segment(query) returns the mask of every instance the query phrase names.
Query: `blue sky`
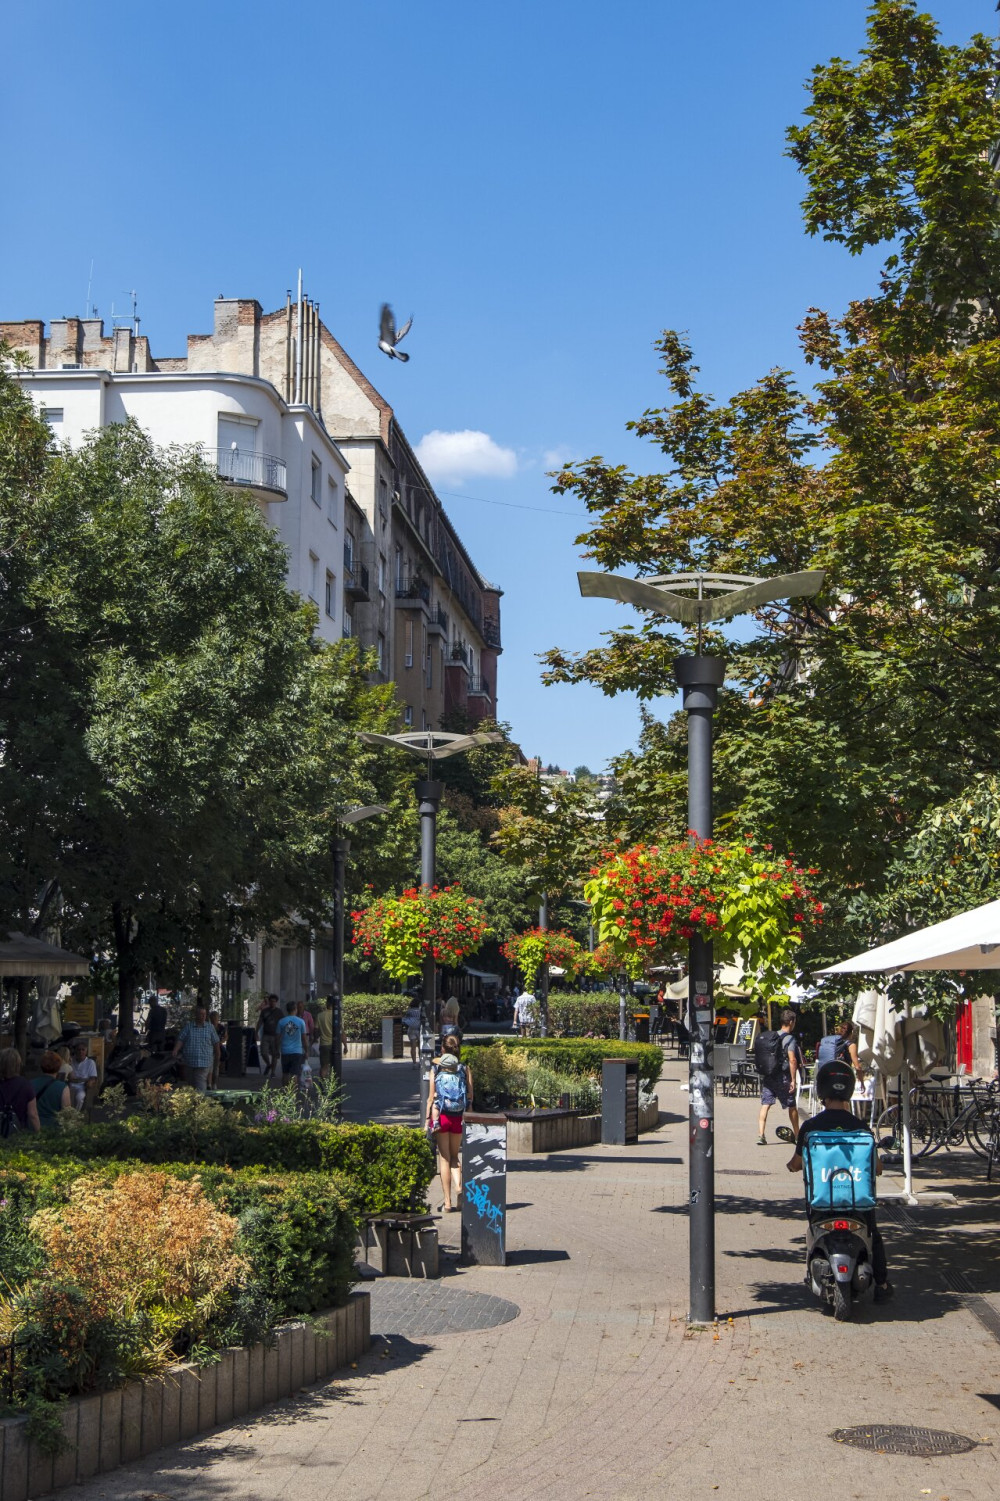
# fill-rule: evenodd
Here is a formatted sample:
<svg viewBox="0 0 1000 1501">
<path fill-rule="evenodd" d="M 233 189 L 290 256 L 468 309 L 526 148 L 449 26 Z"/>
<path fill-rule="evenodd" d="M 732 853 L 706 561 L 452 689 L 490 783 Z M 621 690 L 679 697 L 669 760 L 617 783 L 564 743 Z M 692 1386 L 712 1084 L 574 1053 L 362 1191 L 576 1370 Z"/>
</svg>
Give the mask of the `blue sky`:
<svg viewBox="0 0 1000 1501">
<path fill-rule="evenodd" d="M 721 396 L 776 364 L 798 367 L 795 327 L 810 304 L 836 308 L 868 286 L 873 267 L 803 236 L 798 208 L 802 183 L 782 155 L 784 127 L 800 115 L 809 69 L 834 54 L 852 56 L 863 41 L 864 0 L 713 0 L 713 4 L 674 0 L 511 0 L 493 7 L 441 0 L 305 0 L 297 6 L 182 0 L 167 5 L 23 3 L 6 8 L 5 140 L 0 318 L 83 313 L 93 260 L 92 300 L 108 321 L 137 289 L 142 327 L 157 354 L 182 353 L 187 332 L 210 331 L 215 296 L 255 296 L 268 308 L 279 306 L 300 265 L 324 320 L 392 403 L 414 445 L 428 434 L 481 433 L 492 441 L 436 439 L 439 490 L 475 561 L 505 591 L 499 707 L 526 751 L 567 766 L 598 765 L 636 740 L 637 704 L 580 687 L 542 688 L 536 654 L 551 645 L 584 650 L 621 616 L 617 606 L 578 598 L 575 503 L 552 495 L 544 471 L 560 458 L 596 455 L 652 470 L 656 455 L 624 432 L 624 423 L 663 397 L 651 343 L 665 325 L 688 330 L 708 387 Z M 948 40 L 995 27 L 993 0 L 929 0 Z M 374 346 L 381 300 L 414 317 L 408 366 L 388 362 Z"/>
</svg>

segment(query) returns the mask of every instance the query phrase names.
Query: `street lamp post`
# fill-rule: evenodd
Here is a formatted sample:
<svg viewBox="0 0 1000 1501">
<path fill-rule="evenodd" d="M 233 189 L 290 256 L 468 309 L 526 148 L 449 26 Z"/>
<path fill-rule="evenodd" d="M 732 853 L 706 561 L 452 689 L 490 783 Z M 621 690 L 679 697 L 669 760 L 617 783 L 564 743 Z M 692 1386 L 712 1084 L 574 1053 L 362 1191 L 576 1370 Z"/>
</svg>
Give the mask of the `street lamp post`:
<svg viewBox="0 0 1000 1501">
<path fill-rule="evenodd" d="M 421 831 L 421 886 L 429 891 L 436 883 L 436 820 L 444 785 L 431 777 L 434 762 L 481 745 L 499 742 L 504 737 L 495 731 L 461 735 L 438 731 L 403 732 L 392 736 L 361 731 L 359 738 L 365 743 L 387 745 L 404 750 L 426 761 L 426 777 L 416 783 Z M 420 1073 L 421 1085 L 420 1124 L 425 1120 L 434 1050 L 435 1026 L 436 968 L 433 956 L 427 953 L 423 959 L 420 1028 Z"/>
<path fill-rule="evenodd" d="M 548 1029 L 549 965 L 544 958 L 539 970 L 539 1031 L 542 1038 L 548 1037 Z M 548 894 L 544 893 L 541 898 L 539 909 L 539 930 L 546 933 L 549 927 Z"/>
<path fill-rule="evenodd" d="M 701 654 L 704 625 L 760 608 L 765 603 L 816 594 L 824 582 L 825 571 L 814 570 L 765 580 L 743 575 L 701 573 L 654 577 L 644 581 L 596 573 L 578 573 L 581 595 L 616 599 L 657 615 L 666 615 L 697 630 L 697 652 L 677 658 L 675 671 L 688 721 L 688 823 L 692 839 L 706 839 L 712 834 L 712 783 L 713 717 L 725 671 L 725 659 Z M 689 1050 L 689 1319 L 696 1324 L 710 1321 L 715 1317 L 713 987 L 713 952 L 711 943 L 697 935 L 689 940 L 689 980 L 687 1024 L 691 1039 Z M 676 589 L 694 593 L 694 599 L 675 593 Z M 707 596 L 706 586 L 720 593 Z"/>
<path fill-rule="evenodd" d="M 342 1084 L 343 1072 L 342 1038 L 343 1020 L 345 929 L 346 862 L 350 851 L 350 840 L 341 833 L 334 837 L 332 845 L 334 879 L 333 888 L 333 968 L 334 972 L 333 1067 L 337 1085 Z M 368 818 L 390 811 L 386 805 L 370 805 L 342 810 L 339 814 L 339 824 L 351 826 Z"/>
</svg>

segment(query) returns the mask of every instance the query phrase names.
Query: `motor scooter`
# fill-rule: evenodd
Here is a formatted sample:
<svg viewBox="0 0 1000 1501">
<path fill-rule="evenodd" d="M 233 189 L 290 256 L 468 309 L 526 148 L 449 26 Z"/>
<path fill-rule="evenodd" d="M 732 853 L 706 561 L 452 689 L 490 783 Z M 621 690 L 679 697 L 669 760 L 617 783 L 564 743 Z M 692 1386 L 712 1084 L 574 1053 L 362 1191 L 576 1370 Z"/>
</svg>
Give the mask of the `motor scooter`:
<svg viewBox="0 0 1000 1501">
<path fill-rule="evenodd" d="M 820 1212 L 811 1212 L 808 1220 L 806 1253 L 809 1283 L 813 1292 L 831 1307 L 835 1320 L 844 1321 L 851 1319 L 854 1303 L 871 1300 L 874 1290 L 871 1232 L 866 1221 L 855 1214 Z"/>
<path fill-rule="evenodd" d="M 875 1141 L 868 1132 L 834 1131 L 810 1132 L 802 1147 L 807 1205 L 807 1279 L 814 1293 L 830 1305 L 836 1320 L 845 1321 L 851 1317 L 854 1304 L 874 1297 L 874 1271 L 872 1255 L 872 1235 L 865 1213 L 875 1208 L 876 1154 Z"/>
<path fill-rule="evenodd" d="M 128 1041 L 119 1041 L 115 1046 L 105 1066 L 104 1077 L 100 1092 L 119 1085 L 123 1086 L 127 1096 L 134 1097 L 142 1083 L 156 1082 L 161 1083 L 177 1081 L 181 1075 L 180 1065 L 170 1052 L 152 1054 L 135 1039 Z"/>
</svg>

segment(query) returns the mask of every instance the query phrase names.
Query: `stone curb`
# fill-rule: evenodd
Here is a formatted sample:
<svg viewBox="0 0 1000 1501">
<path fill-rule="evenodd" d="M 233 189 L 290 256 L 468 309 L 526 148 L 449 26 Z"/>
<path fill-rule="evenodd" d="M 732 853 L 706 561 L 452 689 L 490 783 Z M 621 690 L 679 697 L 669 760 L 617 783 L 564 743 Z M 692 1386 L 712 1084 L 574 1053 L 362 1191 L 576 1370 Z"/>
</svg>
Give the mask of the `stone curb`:
<svg viewBox="0 0 1000 1501">
<path fill-rule="evenodd" d="M 276 1329 L 274 1345 L 225 1350 L 216 1364 L 199 1368 L 186 1363 L 171 1367 L 160 1376 L 126 1384 L 125 1388 L 69 1400 L 63 1415 L 63 1431 L 73 1447 L 55 1457 L 42 1455 L 26 1436 L 26 1418 L 0 1420 L 0 1501 L 28 1501 L 146 1456 L 167 1445 L 182 1442 L 278 1400 L 360 1358 L 370 1347 L 370 1294 L 353 1291 L 345 1306 L 318 1315 L 315 1324 L 325 1326 L 329 1333 L 319 1333 L 313 1323 L 293 1322 Z"/>
</svg>

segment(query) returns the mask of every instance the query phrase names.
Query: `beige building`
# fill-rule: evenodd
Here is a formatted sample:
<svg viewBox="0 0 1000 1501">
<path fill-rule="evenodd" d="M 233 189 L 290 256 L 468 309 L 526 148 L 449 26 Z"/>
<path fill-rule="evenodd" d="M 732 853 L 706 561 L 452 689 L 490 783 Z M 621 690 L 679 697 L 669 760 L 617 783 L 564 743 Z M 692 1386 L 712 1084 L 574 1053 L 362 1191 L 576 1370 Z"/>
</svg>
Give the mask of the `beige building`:
<svg viewBox="0 0 1000 1501">
<path fill-rule="evenodd" d="M 47 339 L 41 320 L 0 323 L 0 336 L 28 354 L 33 372 L 25 380 L 47 411 L 65 411 L 64 391 L 82 388 L 102 371 L 108 390 L 137 389 L 145 405 L 111 404 L 90 426 L 134 414 L 156 441 L 193 441 L 216 454 L 221 473 L 236 448 L 229 429 L 241 416 L 214 410 L 215 387 L 221 379 L 241 378 L 245 389 L 267 388 L 277 420 L 300 431 L 302 500 L 288 507 L 283 494 L 267 492 L 268 514 L 290 550 L 289 583 L 317 602 L 323 635 L 343 633 L 375 651 L 381 676 L 396 683 L 404 724 L 416 728 L 436 728 L 456 711 L 473 721 L 496 716 L 501 591 L 478 573 L 389 405 L 321 321 L 315 302 L 289 296 L 284 307 L 265 314 L 256 299 L 217 299 L 212 333 L 189 335 L 185 355 L 154 358 L 148 339 L 127 326 L 105 335 L 101 319 L 53 319 Z M 208 393 L 201 404 L 224 437 L 195 432 L 180 397 L 203 385 Z M 267 480 L 269 454 L 235 452 L 240 478 L 263 465 Z M 308 458 L 309 429 L 329 439 L 326 451 L 315 440 Z M 254 415 L 244 420 L 246 433 L 254 435 Z"/>
</svg>

